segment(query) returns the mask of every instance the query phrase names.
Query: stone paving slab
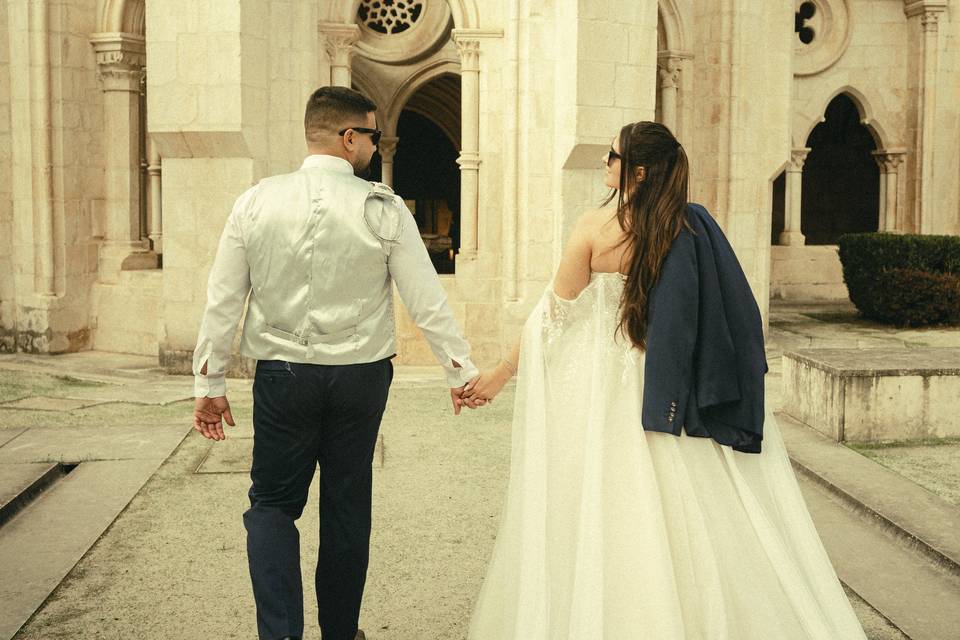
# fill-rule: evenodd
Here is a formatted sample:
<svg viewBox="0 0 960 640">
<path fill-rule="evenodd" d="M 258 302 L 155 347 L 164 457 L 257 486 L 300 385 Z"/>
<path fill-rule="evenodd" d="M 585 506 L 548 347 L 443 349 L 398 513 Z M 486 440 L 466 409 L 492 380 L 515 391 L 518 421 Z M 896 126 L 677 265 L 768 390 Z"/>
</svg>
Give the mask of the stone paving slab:
<svg viewBox="0 0 960 640">
<path fill-rule="evenodd" d="M 5 507 L 25 490 L 59 465 L 55 463 L 40 462 L 42 463 L 16 463 L 0 464 L 0 510 Z"/>
<path fill-rule="evenodd" d="M 0 607 L 0 640 L 11 639 L 110 525 L 165 459 L 166 455 L 147 460 L 99 461 L 83 463 L 0 529 Z"/>
<path fill-rule="evenodd" d="M 67 412 L 86 407 L 102 404 L 107 401 L 95 400 L 85 400 L 56 397 L 39 396 L 37 397 L 29 397 L 0 405 L 3 408 L 44 411 L 58 411 Z"/>
<path fill-rule="evenodd" d="M 0 448 L 24 433 L 28 429 L 24 428 L 14 428 L 12 429 L 0 429 Z"/>
<path fill-rule="evenodd" d="M 0 447 L 0 462 L 34 462 L 53 461 L 76 462 L 87 460 L 154 459 L 162 452 L 164 456 L 177 447 L 192 427 L 188 426 L 186 422 L 182 425 L 141 426 L 137 425 L 126 426 L 31 428 L 14 440 Z"/>
<path fill-rule="evenodd" d="M 126 385 L 112 385 L 69 390 L 64 392 L 65 397 L 78 401 L 95 402 L 120 402 L 151 405 L 164 405 L 180 401 L 193 399 L 192 386 L 187 382 L 179 384 L 148 384 Z"/>
<path fill-rule="evenodd" d="M 249 473 L 251 467 L 253 442 L 252 438 L 228 437 L 225 441 L 211 443 L 202 461 L 198 467 L 195 473 Z"/>
</svg>

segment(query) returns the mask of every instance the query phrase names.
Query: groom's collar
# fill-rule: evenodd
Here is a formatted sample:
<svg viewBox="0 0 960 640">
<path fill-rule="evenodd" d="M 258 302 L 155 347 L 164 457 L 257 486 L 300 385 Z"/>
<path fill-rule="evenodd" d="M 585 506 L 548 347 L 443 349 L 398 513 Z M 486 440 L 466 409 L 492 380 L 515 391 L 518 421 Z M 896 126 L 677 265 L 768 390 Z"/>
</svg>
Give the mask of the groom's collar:
<svg viewBox="0 0 960 640">
<path fill-rule="evenodd" d="M 352 165 L 346 160 L 336 156 L 317 154 L 306 156 L 300 168 L 317 167 L 340 173 L 353 174 L 354 172 Z"/>
</svg>

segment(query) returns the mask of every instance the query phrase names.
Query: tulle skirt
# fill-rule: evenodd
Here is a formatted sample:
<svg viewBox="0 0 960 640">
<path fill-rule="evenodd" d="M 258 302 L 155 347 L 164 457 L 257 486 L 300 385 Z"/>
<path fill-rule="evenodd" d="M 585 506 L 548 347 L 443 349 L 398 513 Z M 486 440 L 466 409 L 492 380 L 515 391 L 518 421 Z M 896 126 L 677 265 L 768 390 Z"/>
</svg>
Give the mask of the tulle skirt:
<svg viewBox="0 0 960 640">
<path fill-rule="evenodd" d="M 639 423 L 643 369 L 642 354 L 611 339 L 611 307 L 619 297 L 616 281 L 596 277 L 576 301 L 562 301 L 548 291 L 525 327 L 514 417 L 511 470 L 507 499 L 490 565 L 470 625 L 470 640 L 761 640 L 861 640 L 865 638 L 809 516 L 772 413 L 766 415 L 762 454 L 739 453 L 708 439 L 643 431 Z"/>
</svg>

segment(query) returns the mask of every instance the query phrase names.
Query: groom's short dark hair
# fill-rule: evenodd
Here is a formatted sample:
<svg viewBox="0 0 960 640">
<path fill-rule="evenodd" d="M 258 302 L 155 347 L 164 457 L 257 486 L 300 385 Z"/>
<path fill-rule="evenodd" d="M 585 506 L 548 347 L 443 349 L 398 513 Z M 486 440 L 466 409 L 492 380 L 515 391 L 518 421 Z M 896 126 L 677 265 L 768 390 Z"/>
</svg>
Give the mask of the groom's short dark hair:
<svg viewBox="0 0 960 640">
<path fill-rule="evenodd" d="M 377 105 L 361 93 L 350 88 L 338 86 L 328 86 L 317 89 L 308 99 L 305 112 L 304 126 L 307 140 L 314 142 L 320 133 L 335 134 L 344 127 L 362 125 L 362 120 L 357 123 L 356 118 L 364 119 L 368 113 L 377 110 Z"/>
</svg>

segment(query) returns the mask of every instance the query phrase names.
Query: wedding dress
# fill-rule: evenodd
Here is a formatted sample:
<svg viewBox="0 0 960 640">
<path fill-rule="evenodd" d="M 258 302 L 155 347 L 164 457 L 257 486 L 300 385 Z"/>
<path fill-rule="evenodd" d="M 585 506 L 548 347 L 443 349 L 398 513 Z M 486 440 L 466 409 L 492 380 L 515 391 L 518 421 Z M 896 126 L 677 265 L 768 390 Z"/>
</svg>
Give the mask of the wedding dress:
<svg viewBox="0 0 960 640">
<path fill-rule="evenodd" d="M 551 284 L 524 327 L 513 422 L 511 473 L 507 498 L 492 558 L 470 625 L 469 640 L 861 640 L 865 637 L 819 539 L 800 492 L 773 415 L 767 410 L 761 454 L 739 453 L 710 439 L 643 431 L 640 423 L 645 355 L 616 332 L 624 277 L 617 273 L 593 273 L 589 285 L 572 301 L 556 297 Z"/>
</svg>

